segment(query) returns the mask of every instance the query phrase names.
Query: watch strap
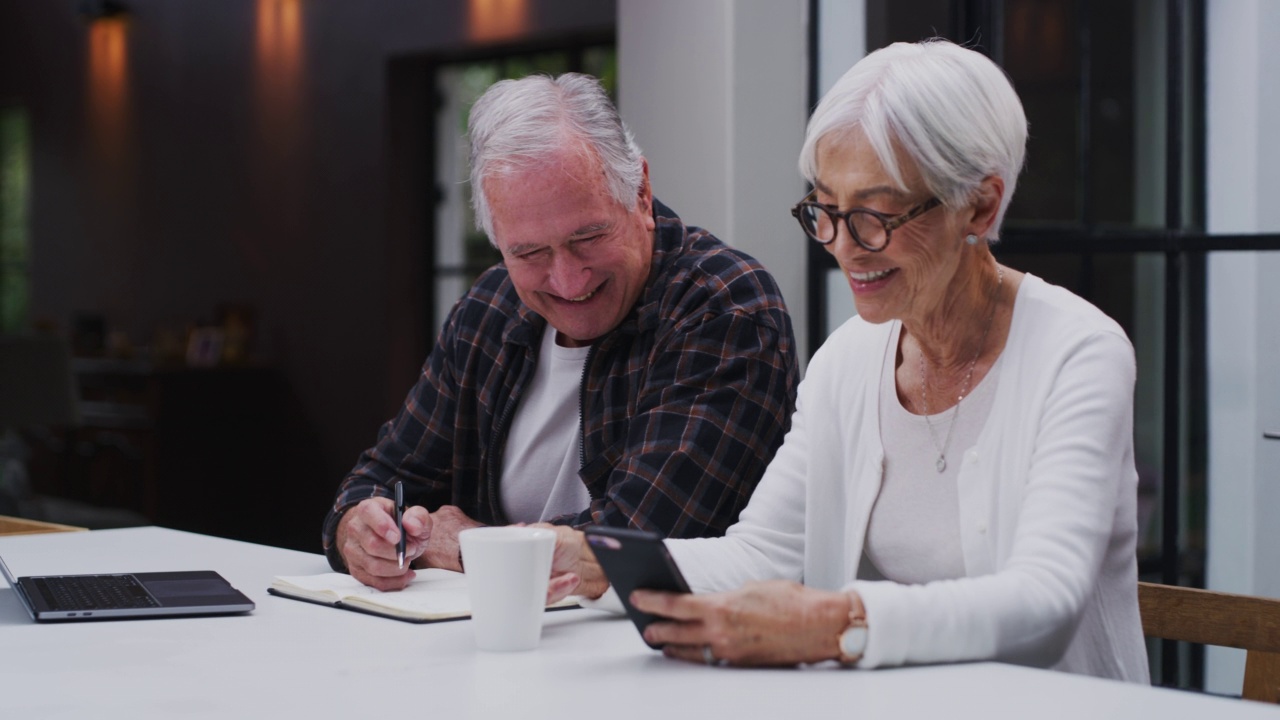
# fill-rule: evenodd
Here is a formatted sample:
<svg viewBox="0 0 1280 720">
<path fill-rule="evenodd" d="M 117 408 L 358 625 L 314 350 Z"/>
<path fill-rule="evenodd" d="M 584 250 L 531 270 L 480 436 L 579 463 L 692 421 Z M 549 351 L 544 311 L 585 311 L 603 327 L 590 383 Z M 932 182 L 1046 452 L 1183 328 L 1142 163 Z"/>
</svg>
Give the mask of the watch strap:
<svg viewBox="0 0 1280 720">
<path fill-rule="evenodd" d="M 865 609 L 857 598 L 851 598 L 851 606 L 847 626 L 837 635 L 838 660 L 841 664 L 850 665 L 856 664 L 863 657 L 868 637 L 868 626 L 865 614 Z"/>
</svg>

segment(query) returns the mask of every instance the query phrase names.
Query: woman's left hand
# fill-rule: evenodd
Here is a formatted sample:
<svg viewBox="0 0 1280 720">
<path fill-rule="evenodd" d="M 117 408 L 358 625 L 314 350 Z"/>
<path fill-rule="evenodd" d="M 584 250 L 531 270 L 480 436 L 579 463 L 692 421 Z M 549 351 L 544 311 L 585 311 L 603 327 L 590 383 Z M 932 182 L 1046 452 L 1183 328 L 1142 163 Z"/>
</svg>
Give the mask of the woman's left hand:
<svg viewBox="0 0 1280 720">
<path fill-rule="evenodd" d="M 637 609 L 669 619 L 651 624 L 645 630 L 645 639 L 652 643 L 665 643 L 664 654 L 700 664 L 715 659 L 734 665 L 764 665 L 781 666 L 816 662 L 838 658 L 838 636 L 848 625 L 853 599 L 850 594 L 812 589 L 794 582 L 777 580 L 751 583 L 731 592 L 698 595 L 636 590 L 630 598 Z"/>
</svg>

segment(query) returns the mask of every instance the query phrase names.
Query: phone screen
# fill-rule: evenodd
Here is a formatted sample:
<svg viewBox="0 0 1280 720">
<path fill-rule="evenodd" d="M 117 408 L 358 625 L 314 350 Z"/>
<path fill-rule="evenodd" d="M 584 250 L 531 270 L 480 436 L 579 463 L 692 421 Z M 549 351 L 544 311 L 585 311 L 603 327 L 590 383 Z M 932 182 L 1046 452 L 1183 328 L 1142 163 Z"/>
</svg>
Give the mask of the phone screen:
<svg viewBox="0 0 1280 720">
<path fill-rule="evenodd" d="M 644 531 L 593 526 L 583 530 L 587 540 L 610 583 L 614 588 L 628 615 L 639 631 L 643 632 L 647 625 L 660 618 L 637 610 L 629 603 L 632 590 L 642 589 L 689 593 L 689 588 L 674 561 L 668 553 L 660 535 Z M 649 645 L 659 650 L 662 645 Z"/>
</svg>

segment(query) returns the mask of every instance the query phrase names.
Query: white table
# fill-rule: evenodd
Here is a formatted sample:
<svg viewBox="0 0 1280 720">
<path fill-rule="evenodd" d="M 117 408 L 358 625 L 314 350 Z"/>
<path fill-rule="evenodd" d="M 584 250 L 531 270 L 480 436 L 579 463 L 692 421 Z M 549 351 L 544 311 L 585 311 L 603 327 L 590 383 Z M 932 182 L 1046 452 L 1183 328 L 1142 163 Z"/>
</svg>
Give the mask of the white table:
<svg viewBox="0 0 1280 720">
<path fill-rule="evenodd" d="M 826 667 L 774 670 L 714 668 L 671 661 L 648 649 L 628 621 L 590 609 L 548 613 L 541 647 L 526 653 L 494 654 L 476 652 L 469 621 L 415 625 L 269 596 L 266 589 L 274 576 L 328 572 L 323 556 L 155 528 L 0 537 L 0 554 L 17 575 L 127 571 L 215 569 L 258 604 L 252 615 L 226 617 L 49 624 L 32 623 L 10 588 L 0 582 L 0 717 L 9 718 L 431 718 L 589 718 L 663 720 L 670 718 L 1004 718 L 1280 718 L 1280 707 L 992 663 L 864 671 Z"/>
</svg>

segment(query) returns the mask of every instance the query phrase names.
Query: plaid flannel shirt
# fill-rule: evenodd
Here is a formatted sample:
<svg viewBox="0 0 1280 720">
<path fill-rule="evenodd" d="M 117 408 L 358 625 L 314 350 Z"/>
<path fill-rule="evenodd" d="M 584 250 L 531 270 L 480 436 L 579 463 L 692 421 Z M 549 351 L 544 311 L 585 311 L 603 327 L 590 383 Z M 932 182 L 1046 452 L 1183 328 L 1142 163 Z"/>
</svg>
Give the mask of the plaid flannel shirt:
<svg viewBox="0 0 1280 720">
<path fill-rule="evenodd" d="M 594 344 L 586 361 L 580 392 L 582 464 L 579 474 L 592 499 L 587 510 L 554 521 L 579 527 L 594 524 L 646 529 L 671 537 L 718 536 L 734 523 L 788 430 L 799 374 L 791 322 L 775 280 L 758 262 L 698 228 L 685 226 L 672 210 L 654 200 L 655 242 L 650 274 L 639 301 L 621 324 Z M 341 486 L 323 529 L 324 549 L 334 569 L 346 570 L 334 544 L 337 525 L 346 510 L 372 496 L 391 497 L 391 482 L 404 480 L 406 504 L 434 510 L 451 503 L 484 524 L 506 524 L 499 493 L 502 458 L 511 418 L 533 374 L 545 321 L 520 301 L 503 264 L 486 271 L 454 308 L 399 414 L 381 428 L 376 445 L 364 452 Z"/>
</svg>

